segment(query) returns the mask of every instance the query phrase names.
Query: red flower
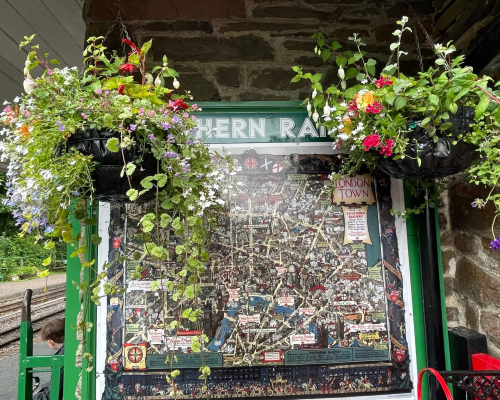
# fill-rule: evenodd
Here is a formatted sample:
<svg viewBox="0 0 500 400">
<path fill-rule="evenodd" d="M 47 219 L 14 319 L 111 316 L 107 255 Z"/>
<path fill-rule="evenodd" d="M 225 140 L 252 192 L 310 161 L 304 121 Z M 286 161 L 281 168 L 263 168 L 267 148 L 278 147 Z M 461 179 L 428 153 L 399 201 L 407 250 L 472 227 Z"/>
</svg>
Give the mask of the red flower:
<svg viewBox="0 0 500 400">
<path fill-rule="evenodd" d="M 137 47 L 134 43 L 127 39 L 122 39 L 122 42 L 130 46 L 131 48 L 139 53 L 141 52 L 140 48 Z"/>
<path fill-rule="evenodd" d="M 391 156 L 392 154 L 392 148 L 394 145 L 394 140 L 392 139 L 386 139 L 386 140 L 383 146 L 381 146 L 379 153 L 386 156 Z"/>
<path fill-rule="evenodd" d="M 135 67 L 135 66 L 129 63 L 123 63 L 119 68 L 120 71 L 124 71 L 127 72 L 132 73 Z"/>
<path fill-rule="evenodd" d="M 186 103 L 181 99 L 178 99 L 174 101 L 169 100 L 169 104 L 168 109 L 173 110 L 177 110 L 178 108 L 187 109 L 189 108 L 188 104 Z"/>
<path fill-rule="evenodd" d="M 358 109 L 359 111 L 356 101 L 356 99 L 352 99 L 348 104 L 346 110 L 352 112 L 354 117 L 358 115 Z"/>
<path fill-rule="evenodd" d="M 366 107 L 366 112 L 369 113 L 378 114 L 383 108 L 383 107 L 377 100 L 376 102 Z"/>
<path fill-rule="evenodd" d="M 375 147 L 379 145 L 379 141 L 380 139 L 378 134 L 374 133 L 375 134 L 370 135 L 365 138 L 363 142 L 363 146 L 365 146 L 365 151 L 369 151 L 370 147 Z"/>
<path fill-rule="evenodd" d="M 118 90 L 118 94 L 122 94 L 124 90 L 124 85 L 122 84 L 123 85 L 119 85 Z"/>
<path fill-rule="evenodd" d="M 381 76 L 375 83 L 375 84 L 378 88 L 382 88 L 385 86 L 392 85 L 393 83 L 392 79 L 389 77 L 385 77 Z"/>
</svg>

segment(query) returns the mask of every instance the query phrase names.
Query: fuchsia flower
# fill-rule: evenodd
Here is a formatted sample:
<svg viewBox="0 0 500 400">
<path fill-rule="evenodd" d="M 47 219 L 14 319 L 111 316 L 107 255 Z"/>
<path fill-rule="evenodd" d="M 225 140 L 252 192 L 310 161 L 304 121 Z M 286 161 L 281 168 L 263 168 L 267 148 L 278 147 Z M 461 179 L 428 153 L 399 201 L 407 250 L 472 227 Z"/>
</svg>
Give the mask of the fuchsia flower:
<svg viewBox="0 0 500 400">
<path fill-rule="evenodd" d="M 378 146 L 380 142 L 380 138 L 378 134 L 374 133 L 373 134 L 366 137 L 363 142 L 363 146 L 365 146 L 365 151 L 369 151 L 370 147 L 374 147 Z"/>
<path fill-rule="evenodd" d="M 366 112 L 369 113 L 378 114 L 383 108 L 383 106 L 377 101 L 376 101 L 372 104 L 367 106 L 366 108 Z"/>
</svg>

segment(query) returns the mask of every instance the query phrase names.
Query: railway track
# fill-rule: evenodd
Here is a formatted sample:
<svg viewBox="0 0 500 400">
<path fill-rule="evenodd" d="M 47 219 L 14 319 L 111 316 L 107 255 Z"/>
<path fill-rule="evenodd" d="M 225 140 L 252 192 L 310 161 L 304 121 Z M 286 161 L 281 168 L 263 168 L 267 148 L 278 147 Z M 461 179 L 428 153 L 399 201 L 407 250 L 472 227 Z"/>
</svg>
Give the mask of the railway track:
<svg viewBox="0 0 500 400">
<path fill-rule="evenodd" d="M 65 303 L 65 287 L 47 292 L 32 297 L 31 308 L 32 325 L 34 333 L 38 331 L 51 319 L 64 317 Z M 1 304 L 0 305 L 0 350 L 17 342 L 20 336 L 20 324 L 22 300 L 15 300 Z"/>
</svg>

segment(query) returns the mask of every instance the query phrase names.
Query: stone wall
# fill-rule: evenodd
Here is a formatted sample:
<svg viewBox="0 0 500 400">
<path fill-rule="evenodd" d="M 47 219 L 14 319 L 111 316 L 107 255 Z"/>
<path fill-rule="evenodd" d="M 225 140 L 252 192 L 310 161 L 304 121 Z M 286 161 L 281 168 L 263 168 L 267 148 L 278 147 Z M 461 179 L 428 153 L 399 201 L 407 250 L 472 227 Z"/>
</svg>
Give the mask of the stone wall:
<svg viewBox="0 0 500 400">
<path fill-rule="evenodd" d="M 448 323 L 450 327 L 465 326 L 487 335 L 490 354 L 500 358 L 500 250 L 494 251 L 490 249 L 491 234 L 491 225 L 494 215 L 494 208 L 491 204 L 480 210 L 470 205 L 477 198 L 483 198 L 489 192 L 488 188 L 466 183 L 464 176 L 457 176 L 449 179 L 440 185 L 442 202 L 439 215 L 441 238 L 443 267 Z M 496 223 L 497 235 L 500 230 L 500 223 Z"/>
<path fill-rule="evenodd" d="M 442 186 L 441 197 L 444 205 L 440 210 L 440 222 L 444 276 L 448 322 L 449 326 L 466 326 L 487 335 L 490 353 L 500 358 L 500 251 L 489 250 L 492 238 L 491 225 L 494 215 L 494 209 L 492 205 L 480 210 L 470 205 L 477 198 L 483 198 L 488 192 L 487 188 L 468 184 L 466 175 L 459 175 L 447 180 Z M 500 48 L 496 46 L 495 39 L 496 32 L 500 26 L 500 2 L 488 0 L 465 1 L 461 0 L 435 0 L 434 28 L 433 33 L 435 41 L 441 43 L 453 40 L 459 52 L 466 55 L 466 64 L 474 67 L 475 72 L 489 75 L 500 79 Z M 500 232 L 498 225 L 496 234 Z"/>
<path fill-rule="evenodd" d="M 291 84 L 290 80 L 295 74 L 291 69 L 292 64 L 302 66 L 308 71 L 323 72 L 327 70 L 322 60 L 313 53 L 315 42 L 309 37 L 320 28 L 330 38 L 346 43 L 349 36 L 356 31 L 367 45 L 371 56 L 379 61 L 379 72 L 385 64 L 390 53 L 389 46 L 394 40 L 392 33 L 398 26 L 394 23 L 404 15 L 408 15 L 408 5 L 396 0 L 297 0 L 287 1 L 265 0 L 212 0 L 178 1 L 143 0 L 140 4 L 132 0 L 122 0 L 122 15 L 131 38 L 141 44 L 153 37 L 153 47 L 150 62 L 160 62 L 163 54 L 167 55 L 181 75 L 180 83 L 183 87 L 191 90 L 196 100 L 260 100 L 298 100 L 307 96 L 308 88 L 305 82 Z M 84 17 L 88 26 L 87 36 L 101 35 L 107 31 L 116 15 L 116 6 L 107 0 L 88 0 Z M 417 72 L 418 68 L 413 34 L 406 34 L 405 45 L 410 53 L 402 63 L 407 73 Z M 420 13 L 427 29 L 432 30 L 431 14 L 435 11 L 431 0 L 411 1 L 416 12 Z M 116 47 L 118 40 L 118 31 L 114 28 L 106 44 Z M 422 44 L 424 57 L 433 55 L 426 44 Z M 424 34 L 419 32 L 419 41 L 424 41 Z"/>
</svg>

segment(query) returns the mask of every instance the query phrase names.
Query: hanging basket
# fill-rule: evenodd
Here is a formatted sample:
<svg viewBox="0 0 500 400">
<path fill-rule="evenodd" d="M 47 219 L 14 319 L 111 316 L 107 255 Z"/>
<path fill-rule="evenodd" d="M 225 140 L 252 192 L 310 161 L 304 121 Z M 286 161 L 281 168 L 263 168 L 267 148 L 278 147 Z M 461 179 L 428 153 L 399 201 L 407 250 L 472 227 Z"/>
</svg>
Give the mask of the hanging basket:
<svg viewBox="0 0 500 400">
<path fill-rule="evenodd" d="M 94 189 L 94 197 L 100 201 L 113 202 L 121 202 L 125 203 L 130 201 L 126 193 L 131 188 L 141 191 L 143 188 L 140 183 L 146 177 L 156 174 L 157 170 L 157 161 L 151 153 L 142 153 L 138 146 L 132 146 L 129 150 L 125 149 L 123 156 L 121 149 L 117 152 L 112 152 L 106 148 L 107 141 L 112 138 L 120 138 L 119 133 L 103 130 L 89 129 L 84 132 L 74 134 L 68 139 L 66 151 L 71 151 L 71 149 L 75 149 L 86 156 L 92 155 L 93 159 L 96 163 L 92 176 Z M 124 165 L 124 157 L 125 163 L 132 162 L 136 162 L 142 156 L 142 161 L 137 167 L 131 176 L 121 176 Z M 150 200 L 154 197 L 155 193 L 151 191 L 140 196 L 135 202 L 142 203 Z"/>
<path fill-rule="evenodd" d="M 395 160 L 391 157 L 383 157 L 379 155 L 377 160 L 378 168 L 390 176 L 397 179 L 432 178 L 444 177 L 458 173 L 466 169 L 477 157 L 476 147 L 461 140 L 455 145 L 451 144 L 458 136 L 467 134 L 470 130 L 470 125 L 474 119 L 474 109 L 470 107 L 459 107 L 455 115 L 451 115 L 449 120 L 452 124 L 450 130 L 451 136 L 440 138 L 435 142 L 432 138 L 428 138 L 427 133 L 422 127 L 418 126 L 409 134 L 410 144 L 405 151 L 406 157 Z M 417 155 L 421 161 L 421 166 L 417 162 Z"/>
</svg>

